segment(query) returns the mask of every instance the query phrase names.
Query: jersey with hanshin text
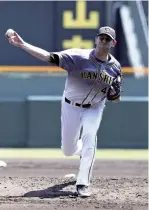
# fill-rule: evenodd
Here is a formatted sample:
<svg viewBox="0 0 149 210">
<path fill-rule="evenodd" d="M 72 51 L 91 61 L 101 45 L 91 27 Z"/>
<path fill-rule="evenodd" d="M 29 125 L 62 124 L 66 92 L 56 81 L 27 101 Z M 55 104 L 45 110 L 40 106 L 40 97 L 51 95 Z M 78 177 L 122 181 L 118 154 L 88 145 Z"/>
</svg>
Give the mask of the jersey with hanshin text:
<svg viewBox="0 0 149 210">
<path fill-rule="evenodd" d="M 107 92 L 111 86 L 113 81 L 121 72 L 121 70 L 119 62 L 110 54 L 109 55 L 109 60 L 104 62 L 101 61 L 97 59 L 94 55 L 94 53 L 95 49 L 70 49 L 59 52 L 55 52 L 53 53 L 59 56 L 59 66 L 67 71 L 68 73 L 66 80 L 64 92 L 65 97 L 72 101 L 79 103 L 85 104 L 89 103 L 93 104 L 98 103 L 102 101 L 106 102 L 106 96 Z"/>
</svg>

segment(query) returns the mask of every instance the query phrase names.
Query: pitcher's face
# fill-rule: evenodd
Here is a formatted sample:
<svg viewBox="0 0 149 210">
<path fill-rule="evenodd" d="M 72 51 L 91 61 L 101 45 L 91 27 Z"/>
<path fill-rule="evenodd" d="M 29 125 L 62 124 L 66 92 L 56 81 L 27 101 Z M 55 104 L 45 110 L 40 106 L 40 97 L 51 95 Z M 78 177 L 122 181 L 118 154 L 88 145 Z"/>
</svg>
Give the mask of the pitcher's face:
<svg viewBox="0 0 149 210">
<path fill-rule="evenodd" d="M 115 44 L 115 40 L 114 40 L 109 36 L 105 34 L 103 34 L 98 36 L 97 36 L 95 41 L 96 47 L 97 48 L 103 51 L 104 52 L 105 51 L 109 52 L 111 48 L 115 46 L 116 42 Z"/>
</svg>

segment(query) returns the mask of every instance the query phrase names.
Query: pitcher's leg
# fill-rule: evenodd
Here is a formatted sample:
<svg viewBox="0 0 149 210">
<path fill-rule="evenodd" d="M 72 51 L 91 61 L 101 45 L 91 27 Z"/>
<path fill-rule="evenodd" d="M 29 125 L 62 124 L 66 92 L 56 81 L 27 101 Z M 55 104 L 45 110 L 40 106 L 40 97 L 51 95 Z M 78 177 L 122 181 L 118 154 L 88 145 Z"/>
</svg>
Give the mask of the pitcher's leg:
<svg viewBox="0 0 149 210">
<path fill-rule="evenodd" d="M 80 109 L 72 106 L 72 105 L 65 103 L 67 102 L 62 102 L 61 113 L 61 147 L 63 152 L 66 156 L 79 155 L 82 149 L 82 142 L 79 138 L 81 126 L 81 116 Z"/>
<path fill-rule="evenodd" d="M 82 136 L 83 143 L 82 148 L 82 150 L 80 162 L 80 166 L 76 185 L 84 185 L 89 186 L 90 182 L 90 180 L 95 159 L 96 148 L 97 142 L 97 136 L 95 135 L 93 136 L 92 134 L 88 133 L 86 133 L 86 134 Z"/>
<path fill-rule="evenodd" d="M 80 164 L 79 172 L 78 174 L 77 181 L 76 185 L 84 185 L 89 186 L 92 172 L 92 170 L 95 158 L 95 154 L 97 145 L 97 131 L 99 127 L 102 118 L 103 108 L 104 108 L 102 105 L 101 107 L 97 107 L 86 110 L 86 113 L 85 111 L 82 118 L 83 130 L 82 141 L 83 141 L 81 157 Z"/>
</svg>

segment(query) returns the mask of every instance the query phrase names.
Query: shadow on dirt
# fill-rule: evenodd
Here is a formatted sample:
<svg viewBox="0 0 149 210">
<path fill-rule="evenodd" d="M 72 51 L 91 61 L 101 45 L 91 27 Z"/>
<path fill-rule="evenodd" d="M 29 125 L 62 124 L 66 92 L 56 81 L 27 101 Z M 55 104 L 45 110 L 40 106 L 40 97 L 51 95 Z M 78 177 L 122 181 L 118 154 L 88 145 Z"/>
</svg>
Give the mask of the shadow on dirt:
<svg viewBox="0 0 149 210">
<path fill-rule="evenodd" d="M 21 197 L 32 197 L 47 198 L 63 197 L 77 197 L 77 193 L 76 192 L 68 191 L 63 191 L 63 187 L 64 188 L 70 185 L 75 185 L 76 183 L 76 181 L 70 181 L 70 182 L 59 184 L 53 186 L 43 190 L 39 190 L 33 191 L 28 192 Z"/>
</svg>

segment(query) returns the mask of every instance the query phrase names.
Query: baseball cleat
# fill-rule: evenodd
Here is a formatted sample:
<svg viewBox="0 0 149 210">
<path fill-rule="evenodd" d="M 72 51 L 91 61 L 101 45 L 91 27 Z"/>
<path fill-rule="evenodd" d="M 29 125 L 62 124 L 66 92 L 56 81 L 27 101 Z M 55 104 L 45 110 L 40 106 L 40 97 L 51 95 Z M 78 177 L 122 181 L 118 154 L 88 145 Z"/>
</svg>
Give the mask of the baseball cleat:
<svg viewBox="0 0 149 210">
<path fill-rule="evenodd" d="M 88 197 L 92 194 L 89 192 L 88 186 L 84 185 L 77 185 L 76 188 L 78 196 L 82 197 L 86 198 L 84 197 Z"/>
</svg>

